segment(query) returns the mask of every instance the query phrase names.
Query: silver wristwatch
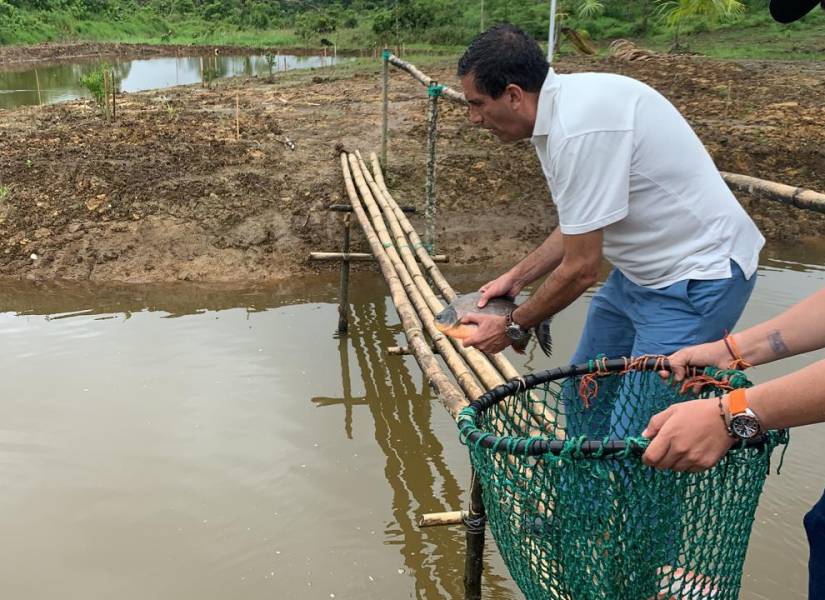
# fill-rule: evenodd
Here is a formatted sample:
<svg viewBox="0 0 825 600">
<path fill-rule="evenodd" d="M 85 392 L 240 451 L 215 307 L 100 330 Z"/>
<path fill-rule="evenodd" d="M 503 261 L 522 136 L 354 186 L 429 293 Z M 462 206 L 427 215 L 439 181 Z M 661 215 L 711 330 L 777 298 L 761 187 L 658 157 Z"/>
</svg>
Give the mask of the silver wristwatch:
<svg viewBox="0 0 825 600">
<path fill-rule="evenodd" d="M 512 311 L 505 316 L 506 322 L 505 332 L 507 336 L 511 341 L 518 342 L 522 341 L 528 335 L 528 331 L 524 329 L 517 323 L 513 319 L 513 311 Z"/>
</svg>

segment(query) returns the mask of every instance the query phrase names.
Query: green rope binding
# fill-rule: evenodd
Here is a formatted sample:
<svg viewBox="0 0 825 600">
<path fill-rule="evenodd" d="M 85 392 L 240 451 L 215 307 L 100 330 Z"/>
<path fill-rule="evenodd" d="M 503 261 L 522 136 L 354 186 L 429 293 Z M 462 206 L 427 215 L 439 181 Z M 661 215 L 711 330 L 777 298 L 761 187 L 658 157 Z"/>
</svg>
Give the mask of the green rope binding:
<svg viewBox="0 0 825 600">
<path fill-rule="evenodd" d="M 428 87 L 428 97 L 433 97 L 437 98 L 441 96 L 446 86 L 430 83 Z"/>
<path fill-rule="evenodd" d="M 388 49 L 384 49 L 382 52 L 381 58 L 384 62 L 388 61 L 391 55 L 390 51 Z"/>
<path fill-rule="evenodd" d="M 670 383 L 651 370 L 605 373 L 604 359 L 596 359 L 583 366 L 599 373 L 597 394 L 587 409 L 578 394 L 581 376 L 569 375 L 570 369 L 555 376 L 530 375 L 526 385 L 506 384 L 462 410 L 456 419 L 460 439 L 468 448 L 473 467 L 481 483 L 489 527 L 510 573 L 528 600 L 642 600 L 659 598 L 737 600 L 741 583 L 741 573 L 758 498 L 770 466 L 771 452 L 778 446 L 787 447 L 787 430 L 768 431 L 761 446 L 735 445 L 716 467 L 701 473 L 679 473 L 649 469 L 639 458 L 650 441 L 640 436 L 650 417 L 672 404 L 696 398 L 691 389 L 681 395 L 681 385 Z M 752 384 L 741 371 L 708 369 L 703 372 L 720 384 L 704 386 L 697 397 L 712 398 L 730 387 L 748 387 Z M 617 440 L 624 443 L 618 451 L 610 448 Z"/>
</svg>

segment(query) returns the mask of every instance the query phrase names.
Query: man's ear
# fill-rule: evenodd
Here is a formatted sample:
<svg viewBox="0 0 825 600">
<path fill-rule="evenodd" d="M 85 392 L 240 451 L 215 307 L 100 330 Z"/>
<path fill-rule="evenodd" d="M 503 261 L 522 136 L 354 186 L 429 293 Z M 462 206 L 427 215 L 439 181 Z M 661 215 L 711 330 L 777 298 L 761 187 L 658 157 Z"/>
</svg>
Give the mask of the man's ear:
<svg viewBox="0 0 825 600">
<path fill-rule="evenodd" d="M 517 108 L 523 103 L 524 97 L 524 90 L 520 86 L 511 83 L 507 85 L 504 91 L 508 101 L 513 108 Z"/>
</svg>

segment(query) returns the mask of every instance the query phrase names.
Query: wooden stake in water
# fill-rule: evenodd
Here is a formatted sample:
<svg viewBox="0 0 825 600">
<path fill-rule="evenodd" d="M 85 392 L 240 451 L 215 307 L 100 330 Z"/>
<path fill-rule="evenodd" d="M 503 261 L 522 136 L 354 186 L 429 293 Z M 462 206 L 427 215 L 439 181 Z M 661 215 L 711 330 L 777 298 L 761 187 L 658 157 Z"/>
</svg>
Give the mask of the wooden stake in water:
<svg viewBox="0 0 825 600">
<path fill-rule="evenodd" d="M 438 107 L 438 100 L 444 87 L 439 85 L 435 81 L 431 81 L 428 90 L 429 107 L 428 116 L 427 163 L 425 196 L 426 196 L 425 218 L 426 224 L 424 245 L 430 255 L 435 253 L 435 225 L 437 208 L 436 199 L 436 150 Z"/>
<path fill-rule="evenodd" d="M 204 67 L 204 63 L 203 56 L 200 56 L 200 69 L 202 88 L 205 87 Z"/>
<path fill-rule="evenodd" d="M 349 260 L 341 260 L 341 266 L 339 300 L 339 319 L 337 331 L 340 335 L 348 332 L 348 292 L 349 270 Z M 344 218 L 342 254 L 346 255 L 349 253 L 350 245 L 350 219 L 351 215 L 347 213 Z"/>
<path fill-rule="evenodd" d="M 384 170 L 388 169 L 387 168 L 388 118 L 388 86 L 389 50 L 385 48 L 382 55 L 383 67 L 383 106 L 382 129 L 381 163 Z"/>
<path fill-rule="evenodd" d="M 37 69 L 35 69 L 36 89 L 37 87 L 38 103 L 41 107 L 42 105 L 41 89 L 40 87 L 39 78 Z"/>
</svg>

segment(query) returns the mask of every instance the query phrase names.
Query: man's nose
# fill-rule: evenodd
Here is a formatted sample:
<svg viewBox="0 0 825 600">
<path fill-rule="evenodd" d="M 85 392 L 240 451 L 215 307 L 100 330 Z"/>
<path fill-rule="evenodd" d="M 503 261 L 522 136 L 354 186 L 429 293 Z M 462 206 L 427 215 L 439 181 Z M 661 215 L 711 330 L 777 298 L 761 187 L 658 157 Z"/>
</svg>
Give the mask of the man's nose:
<svg viewBox="0 0 825 600">
<path fill-rule="evenodd" d="M 469 119 L 472 124 L 476 125 L 480 125 L 483 123 L 483 119 L 479 112 L 470 108 L 468 112 Z"/>
</svg>

